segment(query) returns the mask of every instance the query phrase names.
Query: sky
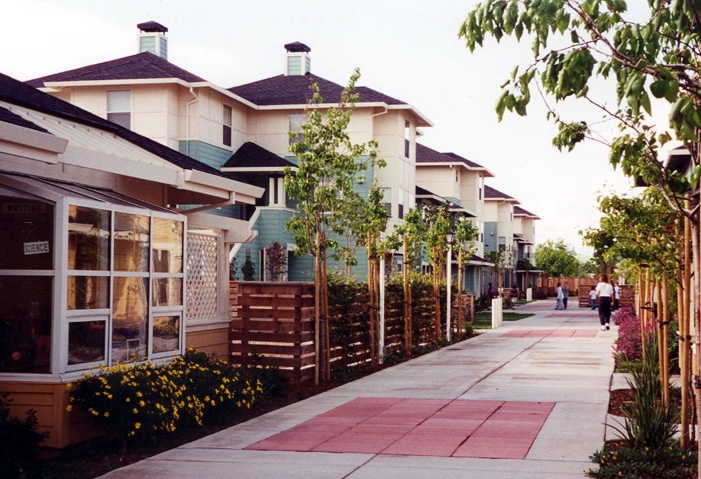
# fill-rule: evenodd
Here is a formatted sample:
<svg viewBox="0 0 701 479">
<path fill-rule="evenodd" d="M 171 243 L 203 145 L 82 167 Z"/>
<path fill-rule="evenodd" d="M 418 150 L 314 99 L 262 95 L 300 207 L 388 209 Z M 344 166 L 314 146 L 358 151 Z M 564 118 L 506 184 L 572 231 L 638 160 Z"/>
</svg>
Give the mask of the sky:
<svg viewBox="0 0 701 479">
<path fill-rule="evenodd" d="M 4 20 L 0 35 L 0 72 L 22 81 L 137 53 L 137 23 L 154 20 L 168 28 L 168 61 L 219 86 L 227 88 L 283 73 L 285 43 L 299 41 L 311 47 L 311 72 L 345 86 L 356 66 L 362 72 L 359 83 L 412 105 L 431 121 L 434 127 L 423 128 L 420 143 L 442 152 L 454 152 L 489 169 L 494 175 L 486 184 L 517 199 L 522 207 L 542 218 L 536 224 L 536 243 L 561 239 L 585 260 L 591 255 L 591 249 L 584 246 L 578 231 L 598 225 L 597 195 L 628 192 L 632 182 L 610 166 L 607 146 L 588 141 L 571 152 L 560 152 L 551 144 L 557 128 L 545 119 L 546 105 L 535 93 L 526 118 L 507 113 L 499 123 L 494 107 L 501 92 L 500 87 L 516 65 L 527 66 L 533 60 L 528 40 L 520 44 L 509 38 L 499 43 L 490 40 L 472 54 L 457 34 L 461 24 L 478 0 L 334 0 L 33 0 L 0 0 Z M 587 114 L 594 122 L 600 117 L 580 102 L 561 105 L 571 120 Z M 615 134 L 615 125 L 600 125 L 605 136 Z M 600 83 L 602 95 L 614 91 Z"/>
</svg>

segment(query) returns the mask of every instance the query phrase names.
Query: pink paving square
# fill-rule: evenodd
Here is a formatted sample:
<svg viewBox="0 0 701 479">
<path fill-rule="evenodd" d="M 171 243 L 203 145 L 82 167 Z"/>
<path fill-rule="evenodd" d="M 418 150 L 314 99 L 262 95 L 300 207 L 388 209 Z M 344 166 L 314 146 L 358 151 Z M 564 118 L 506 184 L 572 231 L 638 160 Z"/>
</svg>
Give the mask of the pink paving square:
<svg viewBox="0 0 701 479">
<path fill-rule="evenodd" d="M 311 451 L 345 453 L 386 454 L 448 457 L 511 458 L 524 458 L 553 407 L 555 403 L 452 400 L 393 399 L 381 398 L 359 398 L 301 424 L 250 446 L 246 449 L 277 451 Z"/>
</svg>

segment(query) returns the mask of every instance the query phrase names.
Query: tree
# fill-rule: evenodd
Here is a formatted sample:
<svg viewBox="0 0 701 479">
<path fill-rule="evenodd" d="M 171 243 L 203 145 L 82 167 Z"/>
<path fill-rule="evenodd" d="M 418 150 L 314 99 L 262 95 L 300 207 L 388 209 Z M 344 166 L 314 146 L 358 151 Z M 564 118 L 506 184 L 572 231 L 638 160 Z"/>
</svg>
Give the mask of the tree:
<svg viewBox="0 0 701 479">
<path fill-rule="evenodd" d="M 536 246 L 535 253 L 535 261 L 537 265 L 547 276 L 554 277 L 572 277 L 577 275 L 580 265 L 574 251 L 565 244 L 563 239 L 558 239 L 557 241 L 549 240 Z"/>
<path fill-rule="evenodd" d="M 454 221 L 455 227 L 455 234 L 456 248 L 458 252 L 458 256 L 457 260 L 458 264 L 458 316 L 457 327 L 459 340 L 463 338 L 463 322 L 462 301 L 460 297 L 463 291 L 463 278 L 464 268 L 466 264 L 472 257 L 477 249 L 473 242 L 479 237 L 479 229 L 470 221 L 463 217 L 459 217 Z M 451 281 L 451 277 L 446 280 Z"/>
<path fill-rule="evenodd" d="M 282 281 L 284 270 L 286 263 L 286 257 L 287 253 L 286 248 L 277 241 L 273 241 L 265 251 L 266 259 L 266 265 L 269 275 L 269 279 L 272 281 Z"/>
<path fill-rule="evenodd" d="M 500 119 L 506 110 L 525 116 L 531 97 L 531 88 L 534 84 L 545 99 L 553 98 L 557 103 L 571 98 L 595 106 L 603 115 L 619 123 L 620 135 L 610 140 L 597 133 L 585 119 L 564 119 L 549 104 L 547 116 L 558 125 L 558 134 L 552 141 L 557 148 L 569 150 L 587 138 L 611 145 L 609 160 L 614 168 L 620 167 L 625 174 L 657 188 L 672 208 L 689 219 L 686 227 L 694 252 L 699 253 L 699 209 L 688 200 L 687 191 L 698 186 L 701 169 L 699 139 L 701 135 L 701 77 L 698 73 L 699 42 L 701 31 L 701 8 L 696 0 L 648 0 L 644 20 L 635 22 L 624 0 L 486 0 L 467 15 L 459 33 L 470 50 L 482 45 L 486 36 L 493 36 L 497 41 L 507 35 L 520 40 L 524 35 L 532 39 L 533 62 L 520 73 L 517 66 L 503 86 L 503 92 L 497 103 L 497 114 Z M 673 139 L 680 140 L 691 155 L 691 173 L 688 177 L 678 171 L 665 168 L 659 149 Z M 700 254 L 693 254 L 694 325 L 701 328 L 699 278 L 701 271 Z M 617 105 L 610 107 L 603 98 L 596 98 L 591 84 L 600 79 L 611 79 Z M 670 110 L 668 125 L 657 125 L 651 114 L 658 102 Z M 701 395 L 695 403 L 701 412 Z M 697 355 L 697 364 L 701 367 L 701 355 Z"/>
<path fill-rule="evenodd" d="M 328 323 L 327 258 L 339 249 L 339 243 L 333 238 L 344 230 L 338 226 L 347 213 L 347 205 L 354 205 L 357 194 L 353 189 L 354 182 L 358 174 L 380 163 L 376 158 L 374 141 L 361 144 L 352 143 L 347 131 L 358 96 L 354 91 L 360 74 L 357 68 L 342 92 L 339 104 L 324 111 L 318 106 L 323 103 L 317 83 L 311 85 L 312 99 L 306 107 L 306 121 L 302 126 L 302 138 L 290 145 L 290 151 L 296 155 L 298 163 L 296 172 L 287 167 L 285 174 L 286 191 L 290 198 L 296 200 L 298 212 L 286 223 L 286 228 L 293 233 L 297 249 L 295 254 L 311 254 L 315 259 L 315 381 L 317 385 L 321 372 L 325 380 L 330 379 L 330 359 L 328 353 Z M 290 138 L 297 140 L 297 134 L 290 133 Z"/>
<path fill-rule="evenodd" d="M 440 341 L 443 335 L 441 324 L 440 283 L 442 272 L 442 268 L 446 261 L 447 253 L 447 246 L 446 233 L 451 229 L 451 216 L 448 202 L 444 202 L 438 206 L 430 205 L 423 207 L 423 218 L 426 225 L 425 242 L 429 259 L 432 267 L 432 276 L 434 291 L 435 317 L 434 321 L 435 327 L 436 341 Z"/>
</svg>

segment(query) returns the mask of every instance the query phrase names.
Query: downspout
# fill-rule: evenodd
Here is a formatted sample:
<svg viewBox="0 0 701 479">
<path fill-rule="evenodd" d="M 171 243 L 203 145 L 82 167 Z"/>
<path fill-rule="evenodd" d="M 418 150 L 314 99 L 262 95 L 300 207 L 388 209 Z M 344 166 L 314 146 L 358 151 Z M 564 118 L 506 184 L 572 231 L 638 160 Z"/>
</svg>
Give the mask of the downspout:
<svg viewBox="0 0 701 479">
<path fill-rule="evenodd" d="M 194 92 L 194 88 L 191 86 L 189 89 L 189 93 L 193 96 L 193 100 L 189 101 L 186 105 L 186 155 L 190 158 L 190 106 L 198 102 L 199 98 Z"/>
</svg>

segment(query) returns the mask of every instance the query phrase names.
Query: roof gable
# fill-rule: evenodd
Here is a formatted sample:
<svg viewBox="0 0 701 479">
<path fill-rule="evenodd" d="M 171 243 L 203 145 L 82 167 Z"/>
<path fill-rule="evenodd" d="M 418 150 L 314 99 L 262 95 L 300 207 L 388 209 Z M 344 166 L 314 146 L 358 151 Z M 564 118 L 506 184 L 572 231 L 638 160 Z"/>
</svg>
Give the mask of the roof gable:
<svg viewBox="0 0 701 479">
<path fill-rule="evenodd" d="M 324 103 L 340 103 L 343 86 L 307 72 L 307 75 L 281 75 L 230 88 L 227 90 L 259 106 L 288 105 L 306 105 L 312 98 L 312 92 L 311 87 L 314 82 L 318 84 L 320 94 L 323 99 Z M 384 103 L 388 105 L 407 105 L 406 103 L 366 87 L 356 87 L 355 92 L 360 96 L 355 104 L 368 103 Z"/>
<path fill-rule="evenodd" d="M 149 52 L 143 52 L 129 56 L 41 77 L 25 82 L 36 88 L 46 87 L 46 83 L 57 82 L 98 81 L 144 79 L 179 79 L 189 83 L 196 82 L 204 82 L 207 81 Z"/>
<path fill-rule="evenodd" d="M 296 165 L 260 146 L 252 142 L 246 142 L 232 155 L 222 167 L 222 171 L 235 171 L 238 169 L 249 169 L 258 168 L 262 170 L 278 169 L 282 169 L 286 167 L 294 168 Z"/>
<path fill-rule="evenodd" d="M 455 153 L 449 152 L 442 153 L 435 150 L 424 145 L 417 143 L 416 146 L 416 158 L 417 166 L 428 166 L 431 164 L 459 164 L 466 167 L 471 170 L 482 170 L 485 174 L 485 176 L 492 177 L 493 175 L 487 168 L 459 155 Z"/>
<path fill-rule="evenodd" d="M 225 177 L 220 171 L 183 154 L 164 145 L 120 126 L 69 103 L 45 93 L 27 84 L 0 73 L 0 100 L 84 125 L 101 129 L 112 133 L 184 169 L 194 170 Z"/>
<path fill-rule="evenodd" d="M 506 194 L 499 191 L 492 187 L 485 185 L 484 196 L 486 200 L 500 200 L 518 203 L 516 199 Z"/>
</svg>

